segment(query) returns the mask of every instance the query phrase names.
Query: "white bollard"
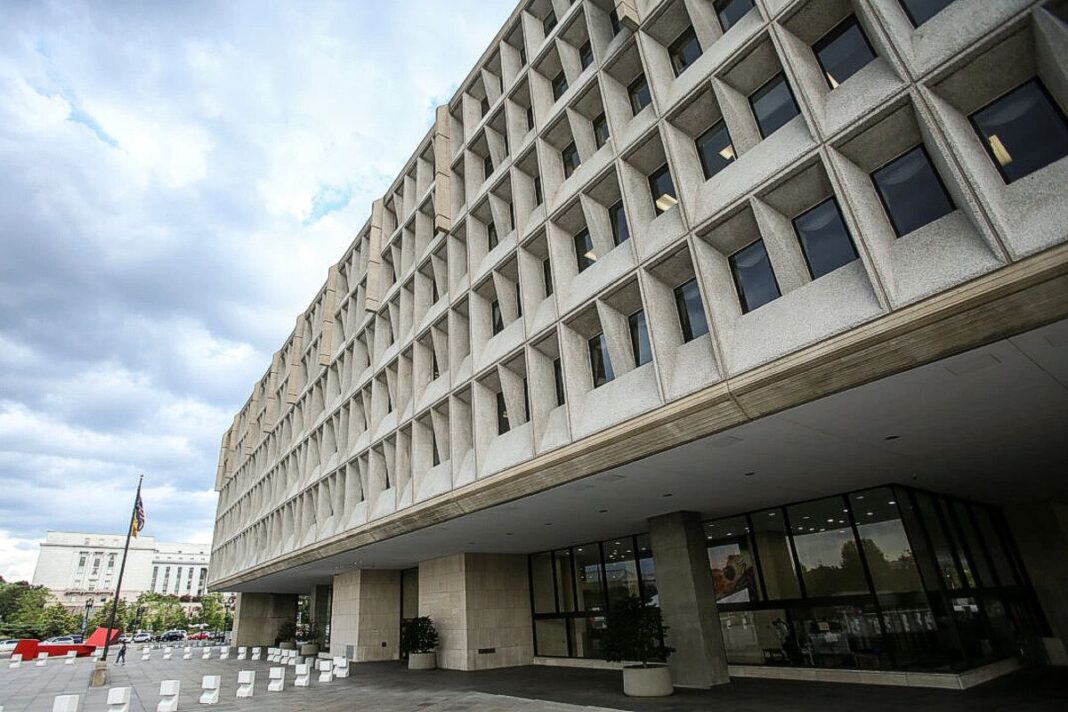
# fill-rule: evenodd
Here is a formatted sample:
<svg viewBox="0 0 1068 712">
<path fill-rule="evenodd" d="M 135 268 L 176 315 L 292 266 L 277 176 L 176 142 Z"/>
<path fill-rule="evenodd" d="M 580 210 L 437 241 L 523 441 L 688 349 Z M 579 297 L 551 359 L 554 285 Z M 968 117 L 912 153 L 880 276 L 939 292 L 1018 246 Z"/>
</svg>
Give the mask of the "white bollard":
<svg viewBox="0 0 1068 712">
<path fill-rule="evenodd" d="M 319 676 L 318 681 L 322 683 L 327 683 L 332 682 L 333 677 L 332 675 L 333 665 L 331 660 L 322 660 L 318 662 Z"/>
<path fill-rule="evenodd" d="M 297 658 L 297 652 L 298 651 L 294 650 L 287 651 L 287 666 L 294 666 L 298 665 Z"/>
<path fill-rule="evenodd" d="M 335 678 L 349 678 L 349 662 L 346 656 L 335 656 L 333 659 L 333 674 Z"/>
<path fill-rule="evenodd" d="M 170 660 L 172 657 L 173 649 L 170 647 L 165 647 L 164 646 L 162 660 Z"/>
<path fill-rule="evenodd" d="M 199 700 L 201 704 L 215 705 L 219 702 L 221 682 L 221 676 L 215 675 L 203 676 L 202 685 L 203 692 Z"/>
<path fill-rule="evenodd" d="M 209 648 L 211 647 L 205 648 L 202 654 L 202 660 L 209 660 L 211 655 L 211 648 Z"/>
<path fill-rule="evenodd" d="M 183 650 L 183 655 L 182 660 L 190 660 L 192 657 L 192 647 L 186 646 Z"/>
<path fill-rule="evenodd" d="M 229 657 L 229 649 L 228 645 L 223 647 L 220 647 L 220 651 L 219 660 L 227 660 Z"/>
<path fill-rule="evenodd" d="M 42 667 L 46 665 L 49 656 L 47 652 L 43 653 L 39 652 L 34 666 L 38 666 Z"/>
<path fill-rule="evenodd" d="M 295 672 L 296 676 L 294 682 L 294 686 L 298 686 L 309 687 L 311 675 L 310 665 L 304 663 L 295 665 Z"/>
<path fill-rule="evenodd" d="M 109 689 L 107 699 L 107 712 L 129 712 L 131 693 L 131 687 L 117 687 Z"/>
<path fill-rule="evenodd" d="M 280 692 L 284 690 L 286 669 L 283 667 L 271 667 L 269 670 L 269 683 L 267 689 L 268 692 Z"/>
<path fill-rule="evenodd" d="M 79 695 L 62 695 L 54 698 L 52 712 L 77 712 L 79 704 Z"/>
<path fill-rule="evenodd" d="M 151 653 L 150 649 L 146 647 L 143 649 L 141 659 L 143 661 L 149 661 Z"/>
<path fill-rule="evenodd" d="M 247 656 L 247 647 L 238 647 L 238 653 L 236 659 L 240 661 L 246 660 Z"/>
<path fill-rule="evenodd" d="M 241 698 L 249 698 L 253 696 L 255 679 L 255 671 L 247 670 L 243 670 L 239 672 L 237 681 L 238 685 L 236 697 Z"/>
<path fill-rule="evenodd" d="M 65 665 L 72 665 L 75 661 L 77 655 L 76 651 L 67 651 L 65 658 Z"/>
<path fill-rule="evenodd" d="M 9 669 L 16 669 L 20 668 L 23 658 L 22 654 L 13 654 L 9 663 Z"/>
<path fill-rule="evenodd" d="M 262 647 L 252 647 L 251 658 L 252 661 L 260 661 L 261 657 Z"/>
<path fill-rule="evenodd" d="M 179 680 L 164 680 L 160 686 L 160 693 L 161 699 L 157 706 L 157 712 L 176 712 L 178 709 L 178 704 L 180 685 Z"/>
</svg>

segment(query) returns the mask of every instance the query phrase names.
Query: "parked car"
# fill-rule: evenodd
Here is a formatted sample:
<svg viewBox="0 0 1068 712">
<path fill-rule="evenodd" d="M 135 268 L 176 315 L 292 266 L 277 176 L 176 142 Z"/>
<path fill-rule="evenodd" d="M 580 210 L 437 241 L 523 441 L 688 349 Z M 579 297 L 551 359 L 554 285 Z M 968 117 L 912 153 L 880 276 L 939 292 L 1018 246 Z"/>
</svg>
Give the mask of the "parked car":
<svg viewBox="0 0 1068 712">
<path fill-rule="evenodd" d="M 12 652 L 19 641 L 19 639 L 5 639 L 0 641 L 0 653 L 8 653 Z"/>
<path fill-rule="evenodd" d="M 188 640 L 208 640 L 210 637 L 209 633 L 205 631 L 199 631 L 193 633 L 188 636 Z"/>
<path fill-rule="evenodd" d="M 57 636 L 41 641 L 42 644 L 59 645 L 71 645 L 79 643 L 79 640 L 75 640 L 75 636 Z"/>
<path fill-rule="evenodd" d="M 135 643 L 147 643 L 152 641 L 152 635 L 150 632 L 140 631 L 133 635 L 132 642 Z"/>
<path fill-rule="evenodd" d="M 118 637 L 118 642 L 123 643 L 133 643 L 133 638 L 132 634 L 126 633 Z"/>
<path fill-rule="evenodd" d="M 172 642 L 181 641 L 186 639 L 186 635 L 184 630 L 171 630 L 163 633 L 159 638 L 159 642 Z"/>
</svg>

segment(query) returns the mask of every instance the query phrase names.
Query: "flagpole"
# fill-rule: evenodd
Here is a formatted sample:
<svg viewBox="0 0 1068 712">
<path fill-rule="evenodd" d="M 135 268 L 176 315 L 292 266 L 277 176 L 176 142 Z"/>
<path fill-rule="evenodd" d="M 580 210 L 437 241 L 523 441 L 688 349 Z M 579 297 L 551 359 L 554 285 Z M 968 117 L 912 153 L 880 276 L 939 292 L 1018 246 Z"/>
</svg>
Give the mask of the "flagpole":
<svg viewBox="0 0 1068 712">
<path fill-rule="evenodd" d="M 133 506 L 128 521 L 127 534 L 115 593 L 108 622 L 103 652 L 100 658 L 101 662 L 106 662 L 111 638 L 113 633 L 118 601 L 120 594 L 129 545 L 137 510 L 137 504 L 140 500 L 140 495 L 144 474 L 140 475 Z"/>
</svg>

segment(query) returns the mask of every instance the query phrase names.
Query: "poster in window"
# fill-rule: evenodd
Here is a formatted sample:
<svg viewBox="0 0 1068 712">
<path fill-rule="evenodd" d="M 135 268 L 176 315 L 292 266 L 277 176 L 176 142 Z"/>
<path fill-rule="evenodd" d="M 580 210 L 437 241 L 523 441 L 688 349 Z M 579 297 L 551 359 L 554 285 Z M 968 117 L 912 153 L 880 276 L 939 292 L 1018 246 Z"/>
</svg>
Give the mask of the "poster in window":
<svg viewBox="0 0 1068 712">
<path fill-rule="evenodd" d="M 716 602 L 721 603 L 739 603 L 757 600 L 755 573 L 747 553 L 742 551 L 738 544 L 730 543 L 708 547 L 708 554 L 712 575 Z"/>
</svg>

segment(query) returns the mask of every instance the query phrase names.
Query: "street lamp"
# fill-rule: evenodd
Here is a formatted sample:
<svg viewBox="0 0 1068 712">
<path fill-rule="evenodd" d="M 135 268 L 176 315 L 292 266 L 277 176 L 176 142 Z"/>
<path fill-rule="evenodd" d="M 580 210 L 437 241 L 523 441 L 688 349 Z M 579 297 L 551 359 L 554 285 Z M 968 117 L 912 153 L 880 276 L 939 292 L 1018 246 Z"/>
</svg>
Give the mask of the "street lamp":
<svg viewBox="0 0 1068 712">
<path fill-rule="evenodd" d="M 94 604 L 93 600 L 90 596 L 85 602 L 82 632 L 83 639 L 86 634 L 89 621 Z"/>
</svg>

